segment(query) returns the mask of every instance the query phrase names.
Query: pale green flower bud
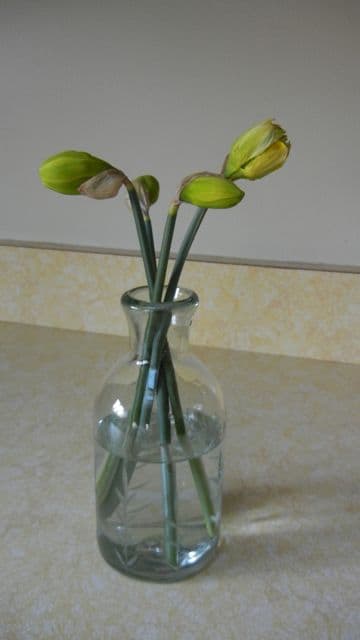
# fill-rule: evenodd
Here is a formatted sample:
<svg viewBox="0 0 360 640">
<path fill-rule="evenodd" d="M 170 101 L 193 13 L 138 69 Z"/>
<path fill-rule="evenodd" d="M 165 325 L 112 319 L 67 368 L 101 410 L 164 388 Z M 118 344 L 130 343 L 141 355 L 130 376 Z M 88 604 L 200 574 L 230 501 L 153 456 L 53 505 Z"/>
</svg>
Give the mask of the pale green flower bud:
<svg viewBox="0 0 360 640">
<path fill-rule="evenodd" d="M 115 169 L 108 169 L 96 175 L 80 185 L 79 190 L 81 194 L 94 199 L 106 199 L 116 197 L 126 178 L 123 172 Z"/>
<path fill-rule="evenodd" d="M 232 207 L 239 203 L 244 196 L 244 192 L 229 180 L 217 174 L 205 173 L 194 174 L 185 179 L 180 187 L 179 200 L 204 208 L 220 208 L 220 209 Z"/>
<path fill-rule="evenodd" d="M 262 177 L 281 167 L 285 162 L 288 156 L 291 146 L 284 129 L 271 120 L 266 120 L 251 128 L 246 131 L 239 137 L 235 140 L 225 161 L 224 170 L 224 176 L 232 180 L 243 178 L 254 180 Z"/>
<path fill-rule="evenodd" d="M 39 176 L 44 186 L 57 192 L 68 195 L 80 195 L 79 187 L 89 179 L 107 169 L 115 169 L 110 164 L 83 151 L 78 151 L 70 150 L 61 152 L 45 160 L 39 167 Z"/>
<path fill-rule="evenodd" d="M 158 200 L 160 187 L 158 180 L 154 176 L 150 175 L 143 175 L 136 178 L 132 181 L 135 189 L 137 193 L 139 200 L 143 210 L 148 210 L 150 206 L 154 204 Z"/>
</svg>

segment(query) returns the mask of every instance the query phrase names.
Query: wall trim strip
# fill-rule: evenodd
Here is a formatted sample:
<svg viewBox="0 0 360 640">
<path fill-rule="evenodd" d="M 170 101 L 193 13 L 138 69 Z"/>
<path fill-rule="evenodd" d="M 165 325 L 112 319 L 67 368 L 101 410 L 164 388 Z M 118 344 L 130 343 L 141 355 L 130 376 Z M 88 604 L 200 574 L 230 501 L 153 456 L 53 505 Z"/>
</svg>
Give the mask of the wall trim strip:
<svg viewBox="0 0 360 640">
<path fill-rule="evenodd" d="M 360 266 L 352 265 L 341 265 L 322 263 L 311 263 L 295 261 L 282 261 L 267 259 L 254 259 L 220 256 L 215 256 L 203 254 L 192 254 L 188 257 L 190 261 L 220 264 L 229 264 L 267 268 L 288 269 L 342 273 L 360 274 Z M 107 255 L 139 257 L 141 253 L 137 250 L 119 249 L 108 247 L 87 246 L 39 241 L 25 240 L 0 239 L 0 246 L 27 248 L 85 253 Z M 172 259 L 175 254 L 171 254 Z"/>
</svg>

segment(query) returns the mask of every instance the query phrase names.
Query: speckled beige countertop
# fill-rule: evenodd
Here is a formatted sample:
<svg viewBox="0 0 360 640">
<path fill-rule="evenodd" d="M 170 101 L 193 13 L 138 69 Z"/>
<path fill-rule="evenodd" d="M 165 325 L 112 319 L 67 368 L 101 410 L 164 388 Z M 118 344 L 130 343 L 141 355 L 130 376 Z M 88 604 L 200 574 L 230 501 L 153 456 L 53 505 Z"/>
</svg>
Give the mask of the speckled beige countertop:
<svg viewBox="0 0 360 640">
<path fill-rule="evenodd" d="M 93 398 L 101 380 L 119 352 L 126 348 L 126 341 L 118 337 L 4 323 L 0 325 L 1 504 L 0 543 L 1 575 L 0 640 L 120 640 L 205 640 L 360 640 L 360 523 L 359 518 L 360 366 L 204 348 L 201 353 L 223 381 L 228 411 L 228 428 L 226 437 L 223 542 L 215 562 L 193 579 L 172 585 L 149 584 L 127 578 L 108 567 L 98 554 L 95 537 L 91 411 Z"/>
</svg>

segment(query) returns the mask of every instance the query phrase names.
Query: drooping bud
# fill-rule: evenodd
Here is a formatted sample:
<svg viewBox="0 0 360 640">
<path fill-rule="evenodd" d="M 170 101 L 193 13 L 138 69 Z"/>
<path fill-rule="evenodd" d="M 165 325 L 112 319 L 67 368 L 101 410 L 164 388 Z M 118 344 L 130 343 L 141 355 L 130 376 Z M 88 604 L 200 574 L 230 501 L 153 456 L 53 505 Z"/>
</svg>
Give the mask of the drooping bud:
<svg viewBox="0 0 360 640">
<path fill-rule="evenodd" d="M 94 199 L 106 199 L 116 197 L 126 178 L 125 174 L 119 170 L 115 169 L 108 169 L 96 175 L 80 185 L 79 190 L 81 194 Z"/>
<path fill-rule="evenodd" d="M 236 180 L 242 178 L 254 180 L 261 178 L 275 170 L 280 168 L 285 162 L 288 156 L 291 146 L 286 133 L 282 127 L 270 120 L 266 120 L 251 128 L 246 131 L 235 140 L 226 159 L 223 172 L 225 177 L 232 180 Z"/>
<path fill-rule="evenodd" d="M 115 169 L 111 165 L 103 160 L 93 156 L 86 152 L 80 151 L 69 150 L 61 152 L 46 159 L 39 167 L 39 176 L 44 186 L 59 193 L 67 195 L 80 195 L 79 188 L 86 181 L 107 169 Z"/>
<path fill-rule="evenodd" d="M 233 207 L 241 201 L 245 193 L 229 180 L 218 174 L 206 173 L 198 173 L 185 178 L 180 188 L 179 195 L 179 200 L 204 208 L 217 208 L 221 209 Z"/>
<path fill-rule="evenodd" d="M 150 175 L 143 175 L 136 178 L 132 181 L 140 202 L 143 211 L 148 211 L 151 205 L 152 205 L 158 200 L 160 187 L 158 180 L 154 176 Z"/>
</svg>

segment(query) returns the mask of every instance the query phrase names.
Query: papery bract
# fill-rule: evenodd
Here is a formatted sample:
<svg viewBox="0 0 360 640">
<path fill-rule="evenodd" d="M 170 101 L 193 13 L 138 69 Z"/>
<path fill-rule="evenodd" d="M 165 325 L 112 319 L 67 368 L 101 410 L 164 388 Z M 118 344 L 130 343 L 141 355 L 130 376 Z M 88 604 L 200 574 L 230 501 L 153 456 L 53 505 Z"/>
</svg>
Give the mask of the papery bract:
<svg viewBox="0 0 360 640">
<path fill-rule="evenodd" d="M 108 169 L 96 175 L 80 185 L 79 190 L 81 194 L 94 199 L 101 200 L 116 197 L 126 178 L 122 171 L 114 169 Z"/>
</svg>

